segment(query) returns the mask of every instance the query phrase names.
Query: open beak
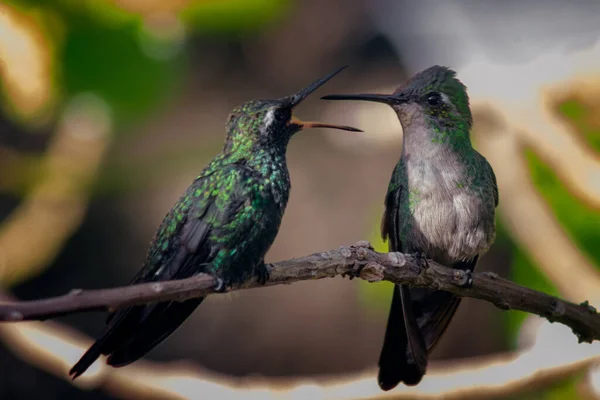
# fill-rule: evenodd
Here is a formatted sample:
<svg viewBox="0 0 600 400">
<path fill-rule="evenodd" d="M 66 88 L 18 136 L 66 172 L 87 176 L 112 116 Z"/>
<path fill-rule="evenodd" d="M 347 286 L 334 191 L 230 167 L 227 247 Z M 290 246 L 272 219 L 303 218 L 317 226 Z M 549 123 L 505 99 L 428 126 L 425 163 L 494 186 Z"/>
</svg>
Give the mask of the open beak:
<svg viewBox="0 0 600 400">
<path fill-rule="evenodd" d="M 305 98 L 338 74 L 348 66 L 343 66 L 333 71 L 316 81 L 312 83 L 307 87 L 292 95 L 280 100 L 289 107 L 293 108 L 302 102 Z"/>
<path fill-rule="evenodd" d="M 331 72 L 295 94 L 282 99 L 281 102 L 292 109 L 302 102 L 305 98 L 327 82 L 348 66 L 344 66 Z M 301 129 L 308 128 L 329 128 L 355 132 L 363 132 L 362 130 L 348 126 L 329 124 L 318 122 L 305 122 L 293 116 L 288 124 L 294 124 L 300 126 Z"/>
<path fill-rule="evenodd" d="M 400 95 L 373 94 L 334 94 L 332 95 L 323 96 L 321 99 L 330 100 L 358 100 L 376 102 L 384 103 L 390 105 L 406 103 L 408 100 L 404 96 Z"/>
</svg>

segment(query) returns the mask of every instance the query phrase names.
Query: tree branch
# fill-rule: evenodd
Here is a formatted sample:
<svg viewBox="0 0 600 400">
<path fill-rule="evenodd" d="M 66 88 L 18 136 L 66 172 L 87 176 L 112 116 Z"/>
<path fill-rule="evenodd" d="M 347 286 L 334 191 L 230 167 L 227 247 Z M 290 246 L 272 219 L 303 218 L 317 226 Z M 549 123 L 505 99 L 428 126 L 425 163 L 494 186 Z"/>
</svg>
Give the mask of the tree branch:
<svg viewBox="0 0 600 400">
<path fill-rule="evenodd" d="M 265 286 L 269 286 L 332 277 L 339 275 L 361 278 L 371 282 L 386 280 L 394 283 L 437 290 L 445 290 L 458 296 L 475 298 L 487 301 L 504 310 L 515 309 L 539 315 L 551 321 L 569 326 L 578 337 L 580 342 L 589 342 L 600 339 L 600 316 L 593 307 L 586 302 L 578 305 L 523 287 L 501 278 L 495 273 L 471 273 L 446 267 L 432 261 L 422 262 L 418 257 L 400 253 L 376 253 L 367 242 L 360 242 L 353 246 L 279 262 L 269 266 L 270 277 Z M 171 300 L 181 301 L 214 293 L 219 282 L 210 275 L 200 274 L 188 279 L 142 284 L 118 288 L 86 291 L 76 289 L 63 296 L 38 300 L 0 303 L 0 321 L 42 320 L 76 312 L 102 310 L 113 310 L 128 306 Z M 225 288 L 225 291 L 262 286 L 255 278 L 243 285 Z"/>
</svg>

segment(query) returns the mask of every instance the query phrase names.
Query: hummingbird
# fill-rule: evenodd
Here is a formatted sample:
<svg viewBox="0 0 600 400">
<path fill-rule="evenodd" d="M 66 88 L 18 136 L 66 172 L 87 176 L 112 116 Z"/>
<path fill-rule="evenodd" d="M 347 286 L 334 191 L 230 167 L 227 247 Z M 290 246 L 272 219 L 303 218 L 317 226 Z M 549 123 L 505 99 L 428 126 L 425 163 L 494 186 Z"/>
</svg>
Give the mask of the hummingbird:
<svg viewBox="0 0 600 400">
<path fill-rule="evenodd" d="M 303 122 L 292 115 L 292 110 L 309 95 L 340 72 L 344 67 L 330 73 L 293 95 L 274 100 L 251 100 L 234 109 L 228 118 L 226 125 L 226 139 L 222 151 L 206 166 L 163 219 L 152 241 L 142 268 L 129 284 L 182 279 L 202 272 L 217 277 L 216 291 L 221 291 L 230 285 L 241 283 L 256 275 L 263 284 L 269 277 L 264 257 L 276 236 L 287 204 L 291 186 L 286 160 L 286 150 L 291 137 L 304 128 L 330 128 L 363 132 L 352 127 L 314 122 Z M 81 375 L 100 355 L 107 355 L 107 364 L 118 368 L 136 361 L 164 340 L 180 326 L 200 304 L 204 298 L 194 298 L 182 302 L 170 301 L 124 308 L 109 315 L 103 334 L 70 370 L 70 375 L 74 379 Z"/>
<path fill-rule="evenodd" d="M 480 256 L 486 252 L 495 239 L 495 212 L 499 199 L 495 174 L 487 160 L 472 147 L 470 136 L 472 119 L 466 87 L 457 79 L 455 71 L 437 64 L 415 75 L 390 95 L 376 94 L 329 95 L 322 98 L 333 100 L 363 100 L 388 104 L 396 112 L 403 131 L 403 143 L 400 159 L 393 171 L 385 198 L 381 229 L 382 238 L 388 241 L 389 250 L 417 254 L 423 261 L 428 258 L 446 266 L 472 272 Z M 382 390 L 391 390 L 401 382 L 410 386 L 417 385 L 425 374 L 429 355 L 446 330 L 462 299 L 444 291 L 395 285 L 382 349 L 379 360 L 378 384 Z"/>
</svg>

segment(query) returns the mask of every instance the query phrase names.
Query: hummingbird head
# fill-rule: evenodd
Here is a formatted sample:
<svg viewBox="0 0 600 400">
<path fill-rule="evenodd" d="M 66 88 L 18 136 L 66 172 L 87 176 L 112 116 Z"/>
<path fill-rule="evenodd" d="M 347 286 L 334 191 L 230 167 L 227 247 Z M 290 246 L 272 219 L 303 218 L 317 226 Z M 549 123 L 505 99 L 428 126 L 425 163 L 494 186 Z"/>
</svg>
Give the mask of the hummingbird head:
<svg viewBox="0 0 600 400">
<path fill-rule="evenodd" d="M 435 65 L 415 75 L 391 95 L 379 94 L 329 95 L 321 98 L 332 100 L 360 100 L 380 102 L 390 105 L 397 113 L 404 129 L 415 123 L 425 122 L 431 127 L 444 130 L 449 129 L 455 129 L 468 132 L 472 124 L 472 120 L 466 88 L 456 77 L 456 72 L 446 67 Z"/>
<path fill-rule="evenodd" d="M 303 129 L 310 128 L 330 128 L 358 132 L 362 131 L 352 127 L 315 122 L 303 121 L 293 116 L 293 109 L 309 95 L 344 69 L 344 66 L 330 73 L 294 94 L 283 98 L 272 100 L 262 99 L 249 101 L 234 109 L 230 115 L 227 124 L 228 137 L 225 148 L 246 144 L 254 144 L 270 146 L 280 144 L 287 144 L 292 135 Z"/>
</svg>

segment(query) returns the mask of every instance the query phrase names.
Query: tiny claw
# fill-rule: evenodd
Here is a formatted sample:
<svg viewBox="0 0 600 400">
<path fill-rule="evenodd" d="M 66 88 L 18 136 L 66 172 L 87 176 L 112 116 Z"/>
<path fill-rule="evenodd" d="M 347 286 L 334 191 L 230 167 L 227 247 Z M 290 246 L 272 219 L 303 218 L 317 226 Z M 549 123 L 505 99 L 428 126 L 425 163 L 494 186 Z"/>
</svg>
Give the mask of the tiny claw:
<svg viewBox="0 0 600 400">
<path fill-rule="evenodd" d="M 255 274 L 257 277 L 258 281 L 261 285 L 265 285 L 267 281 L 268 281 L 270 277 L 270 273 L 268 268 L 267 268 L 266 264 L 262 263 L 263 264 L 259 265 L 255 268 Z"/>
<path fill-rule="evenodd" d="M 453 272 L 453 278 L 457 283 L 458 286 L 465 288 L 471 288 L 473 283 L 472 274 L 471 276 L 471 271 L 467 270 L 463 270 L 458 269 Z"/>
<path fill-rule="evenodd" d="M 583 334 L 583 333 L 572 330 L 575 334 L 578 339 L 578 342 L 579 344 L 584 343 L 591 343 L 593 342 L 593 338 L 589 335 Z"/>
<path fill-rule="evenodd" d="M 418 265 L 423 268 L 426 269 L 430 266 L 429 265 L 427 261 L 427 257 L 425 253 L 423 252 L 419 252 L 415 253 L 415 260 Z"/>
<path fill-rule="evenodd" d="M 597 309 L 593 306 L 590 304 L 588 300 L 585 301 L 581 303 L 580 302 L 580 306 L 582 306 L 586 308 L 590 313 L 594 314 L 598 313 Z"/>
<path fill-rule="evenodd" d="M 216 283 L 213 288 L 214 291 L 217 292 L 224 292 L 225 288 L 225 283 L 223 279 L 217 277 L 216 279 Z"/>
</svg>

